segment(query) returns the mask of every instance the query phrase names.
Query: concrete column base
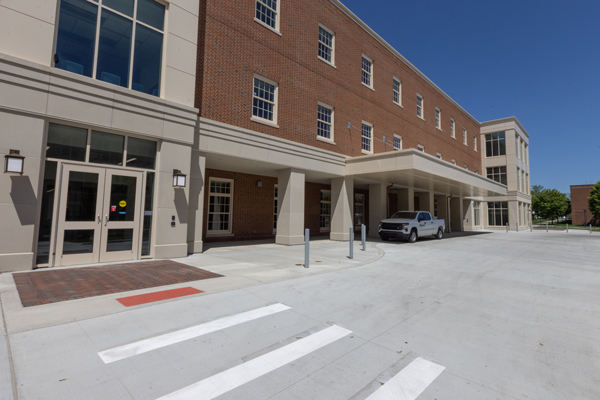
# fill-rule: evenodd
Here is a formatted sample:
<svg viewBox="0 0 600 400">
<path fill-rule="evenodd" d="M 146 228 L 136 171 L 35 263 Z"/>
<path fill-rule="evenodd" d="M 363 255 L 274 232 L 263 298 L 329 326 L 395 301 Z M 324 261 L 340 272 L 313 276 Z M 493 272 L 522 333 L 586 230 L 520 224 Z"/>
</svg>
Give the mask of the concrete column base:
<svg viewBox="0 0 600 400">
<path fill-rule="evenodd" d="M 305 240 L 304 236 L 303 235 L 299 236 L 292 236 L 276 235 L 276 244 L 285 245 L 299 245 L 304 244 Z"/>
<path fill-rule="evenodd" d="M 331 232 L 330 235 L 330 240 L 337 241 L 349 241 L 350 237 L 350 232 L 342 233 Z"/>
<path fill-rule="evenodd" d="M 154 258 L 159 259 L 163 259 L 178 258 L 187 257 L 188 245 L 186 244 L 172 244 L 168 245 L 155 245 L 154 250 Z"/>
<path fill-rule="evenodd" d="M 6 272 L 21 271 L 32 270 L 34 263 L 34 254 L 35 253 L 31 252 L 26 253 L 0 254 L 0 273 Z"/>
<path fill-rule="evenodd" d="M 188 242 L 188 253 L 191 254 L 202 253 L 203 251 L 203 241 L 195 241 L 193 242 Z"/>
</svg>

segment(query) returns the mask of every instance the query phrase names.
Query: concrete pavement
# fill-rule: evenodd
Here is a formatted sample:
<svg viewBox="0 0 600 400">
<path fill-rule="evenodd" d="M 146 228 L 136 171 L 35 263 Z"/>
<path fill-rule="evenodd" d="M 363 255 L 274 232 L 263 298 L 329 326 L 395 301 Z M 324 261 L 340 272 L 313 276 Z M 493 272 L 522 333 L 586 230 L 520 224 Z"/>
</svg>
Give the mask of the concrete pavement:
<svg viewBox="0 0 600 400">
<path fill-rule="evenodd" d="M 523 232 L 482 234 L 435 240 L 425 239 L 412 245 L 401 242 L 379 243 L 369 250 L 362 260 L 347 261 L 338 255 L 348 244 L 317 242 L 314 261 L 323 261 L 313 271 L 294 266 L 303 249 L 266 245 L 212 249 L 206 254 L 184 259 L 189 264 L 226 275 L 230 285 L 214 283 L 205 294 L 128 309 L 110 307 L 115 295 L 42 306 L 29 316 L 43 321 L 25 321 L 28 317 L 4 299 L 10 297 L 10 286 L 3 275 L 2 297 L 14 361 L 19 399 L 133 399 L 180 398 L 182 391 L 215 384 L 223 391 L 218 399 L 374 399 L 382 387 L 391 387 L 421 361 L 443 367 L 441 374 L 427 381 L 418 399 L 592 399 L 600 396 L 600 334 L 600 234 Z M 290 309 L 244 322 L 107 364 L 99 357 L 99 352 L 143 340 L 152 340 L 265 307 L 281 303 Z M 334 326 L 351 332 L 329 341 L 318 343 Z M 251 365 L 256 376 L 250 377 L 243 367 Z M 270 361 L 280 365 L 274 369 L 266 367 Z M 204 389 L 198 398 L 211 398 Z"/>
</svg>

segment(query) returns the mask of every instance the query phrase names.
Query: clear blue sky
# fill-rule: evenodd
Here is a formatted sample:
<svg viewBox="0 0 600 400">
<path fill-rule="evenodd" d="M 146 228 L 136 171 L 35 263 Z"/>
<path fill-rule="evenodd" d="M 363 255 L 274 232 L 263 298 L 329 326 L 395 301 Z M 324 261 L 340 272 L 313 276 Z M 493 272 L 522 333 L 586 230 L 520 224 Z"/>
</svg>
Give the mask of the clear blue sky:
<svg viewBox="0 0 600 400">
<path fill-rule="evenodd" d="M 457 0 L 453 1 L 341 0 L 344 4 L 480 122 L 512 116 L 516 116 L 530 135 L 531 183 L 569 193 L 569 185 L 591 183 L 600 181 L 600 0 L 525 0 L 515 1 Z"/>
</svg>

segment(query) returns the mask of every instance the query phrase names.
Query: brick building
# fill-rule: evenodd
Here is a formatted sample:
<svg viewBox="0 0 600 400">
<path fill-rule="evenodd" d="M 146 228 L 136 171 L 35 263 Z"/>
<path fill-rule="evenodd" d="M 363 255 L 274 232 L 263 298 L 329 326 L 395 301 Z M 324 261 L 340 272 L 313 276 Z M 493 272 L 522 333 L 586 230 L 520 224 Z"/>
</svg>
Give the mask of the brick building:
<svg viewBox="0 0 600 400">
<path fill-rule="evenodd" d="M 588 198 L 594 185 L 589 184 L 587 185 L 572 185 L 570 186 L 572 217 L 572 223 L 575 225 L 585 225 L 593 223 L 594 218 L 593 214 L 589 211 Z"/>
<path fill-rule="evenodd" d="M 25 157 L 23 170 L 0 175 L 0 205 L 5 212 L 0 224 L 0 271 L 133 259 L 180 257 L 202 251 L 204 242 L 267 239 L 286 245 L 303 243 L 304 228 L 335 240 L 349 240 L 349 228 L 365 225 L 370 236 L 376 236 L 379 221 L 397 210 L 425 209 L 446 220 L 449 231 L 525 227 L 530 219 L 529 136 L 515 117 L 480 123 L 337 0 L 259 0 L 220 2 L 212 0 L 147 0 L 141 1 L 47 0 L 32 8 L 29 2 L 0 3 L 4 34 L 0 36 L 0 135 L 0 155 L 9 157 L 13 149 Z"/>
</svg>

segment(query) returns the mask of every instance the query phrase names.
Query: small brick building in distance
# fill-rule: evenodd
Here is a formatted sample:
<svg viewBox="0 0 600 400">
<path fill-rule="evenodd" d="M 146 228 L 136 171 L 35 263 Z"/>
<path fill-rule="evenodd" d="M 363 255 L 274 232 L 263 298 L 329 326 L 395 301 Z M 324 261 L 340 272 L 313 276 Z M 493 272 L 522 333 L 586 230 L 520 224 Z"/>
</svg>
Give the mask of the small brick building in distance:
<svg viewBox="0 0 600 400">
<path fill-rule="evenodd" d="M 593 218 L 594 218 L 591 212 L 589 211 L 588 200 L 591 190 L 594 185 L 590 184 L 585 185 L 574 185 L 570 186 L 572 213 L 572 223 L 575 225 L 586 225 L 592 222 Z"/>
</svg>

